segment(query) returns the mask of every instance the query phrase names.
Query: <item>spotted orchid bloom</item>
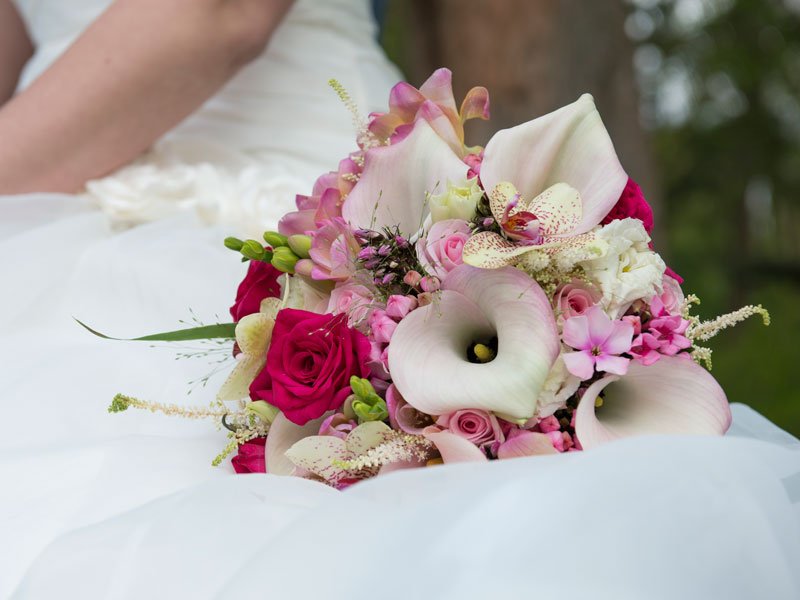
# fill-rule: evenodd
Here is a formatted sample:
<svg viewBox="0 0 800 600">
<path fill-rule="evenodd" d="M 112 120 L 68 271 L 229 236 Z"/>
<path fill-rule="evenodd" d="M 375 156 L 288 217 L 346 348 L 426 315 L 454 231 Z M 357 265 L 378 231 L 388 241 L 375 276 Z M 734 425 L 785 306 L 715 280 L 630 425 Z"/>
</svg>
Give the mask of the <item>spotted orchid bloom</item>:
<svg viewBox="0 0 800 600">
<path fill-rule="evenodd" d="M 485 268 L 498 268 L 513 264 L 519 256 L 535 250 L 554 255 L 563 250 L 582 248 L 594 241 L 594 234 L 590 232 L 581 234 L 574 233 L 581 221 L 582 211 L 581 197 L 578 191 L 564 183 L 556 183 L 531 200 L 524 199 L 511 183 L 501 181 L 489 194 L 490 208 L 495 219 L 501 228 L 503 235 L 492 232 L 481 232 L 471 237 L 464 246 L 463 260 L 468 265 Z"/>
</svg>

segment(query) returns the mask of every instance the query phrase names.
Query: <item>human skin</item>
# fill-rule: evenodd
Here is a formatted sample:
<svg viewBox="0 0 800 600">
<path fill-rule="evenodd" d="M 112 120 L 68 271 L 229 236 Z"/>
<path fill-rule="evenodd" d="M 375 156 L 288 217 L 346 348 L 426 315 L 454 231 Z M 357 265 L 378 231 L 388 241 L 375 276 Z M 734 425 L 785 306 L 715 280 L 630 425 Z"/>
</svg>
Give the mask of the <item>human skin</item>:
<svg viewBox="0 0 800 600">
<path fill-rule="evenodd" d="M 87 180 L 101 176 L 131 161 L 208 99 L 243 66 L 263 52 L 269 38 L 291 5 L 291 0 L 116 0 L 49 69 L 26 89 L 3 104 L 16 82 L 20 71 L 32 50 L 31 43 L 10 0 L 0 0 L 0 132 L 0 195 L 31 192 L 77 192 Z"/>
</svg>

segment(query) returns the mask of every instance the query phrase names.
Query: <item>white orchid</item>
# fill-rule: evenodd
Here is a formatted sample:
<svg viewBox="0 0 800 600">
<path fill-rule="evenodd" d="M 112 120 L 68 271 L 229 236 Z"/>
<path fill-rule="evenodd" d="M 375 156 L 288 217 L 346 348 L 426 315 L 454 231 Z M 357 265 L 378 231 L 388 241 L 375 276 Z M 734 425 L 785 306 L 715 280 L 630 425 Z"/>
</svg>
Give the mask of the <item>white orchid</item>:
<svg viewBox="0 0 800 600">
<path fill-rule="evenodd" d="M 550 304 L 542 289 L 523 272 L 512 267 L 488 271 L 461 264 L 446 276 L 439 301 L 413 311 L 397 325 L 389 350 L 389 366 L 395 386 L 410 405 L 426 414 L 439 415 L 466 408 L 487 410 L 515 419 L 527 419 L 534 415 L 539 395 L 559 352 L 559 338 Z M 477 342 L 485 343 L 497 337 L 497 354 L 490 362 L 476 363 L 468 361 L 468 349 Z"/>
</svg>

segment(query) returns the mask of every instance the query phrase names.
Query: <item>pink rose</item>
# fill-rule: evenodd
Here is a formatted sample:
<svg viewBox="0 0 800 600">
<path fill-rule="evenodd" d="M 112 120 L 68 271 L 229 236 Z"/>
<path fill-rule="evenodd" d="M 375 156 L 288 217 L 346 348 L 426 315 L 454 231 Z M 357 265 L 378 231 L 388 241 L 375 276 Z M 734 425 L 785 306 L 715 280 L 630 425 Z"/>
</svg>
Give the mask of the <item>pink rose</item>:
<svg viewBox="0 0 800 600">
<path fill-rule="evenodd" d="M 629 217 L 639 219 L 643 224 L 646 231 L 651 234 L 654 225 L 652 209 L 644 198 L 641 188 L 633 179 L 629 178 L 627 183 L 621 195 L 616 204 L 608 214 L 600 223 L 604 225 L 615 220 L 621 220 Z"/>
<path fill-rule="evenodd" d="M 420 262 L 429 274 L 442 278 L 457 266 L 463 264 L 462 255 L 464 245 L 470 236 L 471 230 L 468 222 L 458 219 L 449 219 L 435 223 L 425 237 L 420 239 L 416 245 L 417 254 Z"/>
<path fill-rule="evenodd" d="M 377 342 L 383 344 L 389 343 L 394 332 L 397 327 L 397 322 L 387 315 L 386 311 L 380 310 L 375 310 L 370 317 L 369 324 L 372 339 Z"/>
<path fill-rule="evenodd" d="M 370 353 L 370 344 L 366 336 L 354 329 L 348 327 L 346 317 L 320 314 L 294 309 L 283 309 L 277 314 L 265 367 L 249 387 L 252 400 L 264 400 L 281 410 L 288 419 L 298 425 L 303 425 L 331 410 L 338 410 L 351 393 L 350 376 L 368 377 L 369 371 L 367 364 Z"/>
<path fill-rule="evenodd" d="M 555 293 L 553 303 L 560 316 L 566 319 L 584 314 L 590 308 L 599 302 L 601 295 L 597 289 L 593 285 L 576 279 L 569 283 L 563 285 L 558 288 Z"/>
<path fill-rule="evenodd" d="M 462 409 L 447 415 L 439 416 L 436 421 L 437 425 L 448 430 L 452 433 L 468 440 L 477 446 L 483 446 L 504 441 L 504 437 L 497 418 L 493 415 L 485 411 L 476 409 Z"/>
<path fill-rule="evenodd" d="M 373 296 L 369 289 L 362 285 L 353 283 L 346 283 L 342 284 L 338 284 L 331 293 L 327 311 L 333 314 L 347 314 L 350 326 L 355 326 L 369 319 L 373 309 L 373 305 L 375 301 Z"/>
<path fill-rule="evenodd" d="M 388 299 L 386 309 L 387 315 L 399 321 L 418 306 L 418 302 L 416 298 L 412 296 L 392 295 Z"/>
<path fill-rule="evenodd" d="M 340 216 L 323 223 L 320 229 L 312 233 L 312 244 L 309 253 L 314 266 L 311 272 L 312 278 L 318 280 L 335 280 L 344 281 L 350 278 L 355 271 L 356 258 L 361 250 L 361 247 L 347 222 Z"/>
<path fill-rule="evenodd" d="M 236 473 L 266 473 L 265 447 L 266 439 L 262 437 L 252 439 L 239 446 L 237 455 L 232 457 L 231 463 Z"/>
<path fill-rule="evenodd" d="M 663 291 L 659 298 L 663 306 L 670 315 L 679 315 L 684 301 L 684 295 L 678 281 L 669 275 L 664 275 L 662 282 L 662 287 Z"/>
<path fill-rule="evenodd" d="M 238 287 L 234 305 L 230 309 L 230 314 L 236 323 L 245 316 L 259 312 L 261 301 L 268 297 L 281 297 L 281 287 L 277 279 L 283 274 L 270 264 L 260 261 L 250 261 L 246 275 Z"/>
</svg>

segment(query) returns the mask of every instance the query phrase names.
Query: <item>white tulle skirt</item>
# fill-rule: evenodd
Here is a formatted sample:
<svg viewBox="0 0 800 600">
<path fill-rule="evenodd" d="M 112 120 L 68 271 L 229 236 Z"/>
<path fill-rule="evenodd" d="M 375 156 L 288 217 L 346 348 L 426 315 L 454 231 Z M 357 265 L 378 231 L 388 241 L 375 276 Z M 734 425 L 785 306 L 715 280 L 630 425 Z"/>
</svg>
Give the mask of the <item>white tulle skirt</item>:
<svg viewBox="0 0 800 600">
<path fill-rule="evenodd" d="M 213 423 L 168 418 L 144 413 L 109 414 L 105 409 L 118 391 L 150 400 L 206 406 L 224 373 L 201 385 L 223 354 L 196 355 L 209 347 L 180 349 L 194 357 L 175 360 L 175 349 L 97 339 L 76 324 L 74 316 L 113 336 L 126 337 L 177 328 L 190 316 L 207 323 L 225 319 L 244 267 L 220 244 L 229 227 L 208 224 L 193 210 L 132 229 L 114 230 L 106 217 L 75 196 L 0 197 L 0 333 L 0 416 L 0 597 L 29 598 L 447 598 L 800 598 L 800 443 L 748 408 L 734 405 L 734 427 L 726 438 L 651 437 L 621 441 L 592 452 L 398 472 L 339 492 L 310 481 L 264 475 L 235 476 L 227 463 L 216 469 L 209 464 L 226 440 Z"/>
</svg>

